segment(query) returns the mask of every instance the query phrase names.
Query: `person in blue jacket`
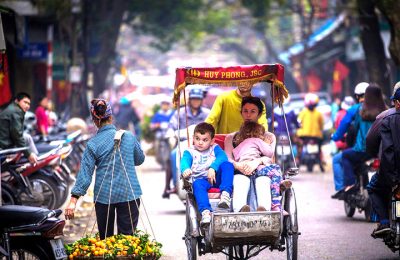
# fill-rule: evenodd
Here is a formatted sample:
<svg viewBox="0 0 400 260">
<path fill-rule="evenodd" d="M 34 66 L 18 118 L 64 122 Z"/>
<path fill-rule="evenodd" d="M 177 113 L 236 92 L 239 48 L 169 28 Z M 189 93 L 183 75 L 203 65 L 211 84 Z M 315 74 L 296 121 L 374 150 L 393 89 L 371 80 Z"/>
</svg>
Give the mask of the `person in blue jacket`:
<svg viewBox="0 0 400 260">
<path fill-rule="evenodd" d="M 137 139 L 131 132 L 126 131 L 121 138 L 120 148 L 115 155 L 115 166 L 112 162 L 114 151 L 114 139 L 117 129 L 112 123 L 113 119 L 111 106 L 110 103 L 103 99 L 95 99 L 91 101 L 90 111 L 92 119 L 98 130 L 95 136 L 89 140 L 85 149 L 81 162 L 81 166 L 74 186 L 71 190 L 71 196 L 70 201 L 65 210 L 65 215 L 66 219 L 73 219 L 77 201 L 81 196 L 85 195 L 95 174 L 94 195 L 94 199 L 97 223 L 100 237 L 102 239 L 113 235 L 115 216 L 117 221 L 118 234 L 132 235 L 138 223 L 139 213 L 140 199 L 142 192 L 136 172 L 135 167 L 144 163 L 145 156 Z"/>
<path fill-rule="evenodd" d="M 343 189 L 342 193 L 347 191 L 353 187 L 355 183 L 355 179 L 354 168 L 372 157 L 366 152 L 366 138 L 368 131 L 375 120 L 377 115 L 386 109 L 381 89 L 376 85 L 363 82 L 358 84 L 355 89 L 356 99 L 360 102 L 352 106 L 347 112 L 345 116 L 342 120 L 337 131 L 333 134 L 332 139 L 336 141 L 340 140 L 347 131 L 352 123 L 357 132 L 356 139 L 354 146 L 343 151 L 342 156 L 342 160 L 344 179 L 344 184 L 345 188 Z"/>
<path fill-rule="evenodd" d="M 229 162 L 226 154 L 219 145 L 214 143 L 215 139 L 215 128 L 210 124 L 204 122 L 197 125 L 194 130 L 193 142 L 193 146 L 184 151 L 181 161 L 181 168 L 182 176 L 185 178 L 193 177 L 193 191 L 198 207 L 199 211 L 202 215 L 200 225 L 204 226 L 209 224 L 211 220 L 211 213 L 212 209 L 208 197 L 208 190 L 213 187 L 218 187 L 221 191 L 221 197 L 217 207 L 222 208 L 230 208 L 232 189 L 233 191 L 233 181 L 234 169 L 233 164 Z"/>
</svg>

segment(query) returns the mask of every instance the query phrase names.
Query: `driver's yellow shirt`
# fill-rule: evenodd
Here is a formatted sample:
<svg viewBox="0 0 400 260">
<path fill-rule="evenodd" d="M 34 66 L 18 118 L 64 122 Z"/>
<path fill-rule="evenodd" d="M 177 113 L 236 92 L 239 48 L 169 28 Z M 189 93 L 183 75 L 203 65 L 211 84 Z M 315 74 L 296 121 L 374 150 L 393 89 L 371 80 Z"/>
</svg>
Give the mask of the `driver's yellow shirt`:
<svg viewBox="0 0 400 260">
<path fill-rule="evenodd" d="M 243 119 L 241 113 L 241 107 L 242 97 L 235 91 L 237 90 L 233 90 L 221 94 L 217 97 L 209 114 L 205 121 L 206 122 L 214 126 L 217 134 L 227 134 L 239 131 L 240 127 L 243 123 Z M 266 110 L 264 102 L 263 103 L 264 108 L 262 114 L 258 121 L 259 124 L 263 125 L 266 131 L 268 131 L 268 125 L 266 117 Z"/>
</svg>

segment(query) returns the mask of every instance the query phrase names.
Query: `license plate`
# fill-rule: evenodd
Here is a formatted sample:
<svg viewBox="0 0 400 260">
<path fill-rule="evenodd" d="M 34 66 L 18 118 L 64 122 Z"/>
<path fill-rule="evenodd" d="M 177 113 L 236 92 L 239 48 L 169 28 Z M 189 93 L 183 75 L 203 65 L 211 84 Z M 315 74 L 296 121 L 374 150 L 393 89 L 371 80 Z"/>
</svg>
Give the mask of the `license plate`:
<svg viewBox="0 0 400 260">
<path fill-rule="evenodd" d="M 277 150 L 277 154 L 280 155 L 290 155 L 291 153 L 290 147 L 288 146 L 278 146 Z"/>
<path fill-rule="evenodd" d="M 395 213 L 396 211 L 396 216 L 397 218 L 400 217 L 400 201 L 396 201 L 396 209 Z"/>
<path fill-rule="evenodd" d="M 314 144 L 308 144 L 306 147 L 307 151 L 309 154 L 313 154 L 318 153 L 318 145 Z"/>
<path fill-rule="evenodd" d="M 50 241 L 53 251 L 56 260 L 57 259 L 66 259 L 67 257 L 67 255 L 64 248 L 63 241 L 60 239 L 56 239 L 54 240 L 50 240 Z"/>
</svg>

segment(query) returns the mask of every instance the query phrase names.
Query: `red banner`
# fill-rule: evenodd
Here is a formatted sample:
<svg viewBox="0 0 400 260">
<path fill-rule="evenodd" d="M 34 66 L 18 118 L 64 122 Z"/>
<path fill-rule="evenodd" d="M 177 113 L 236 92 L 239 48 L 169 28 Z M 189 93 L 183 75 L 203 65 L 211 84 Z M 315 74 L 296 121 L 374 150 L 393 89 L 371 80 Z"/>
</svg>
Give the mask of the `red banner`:
<svg viewBox="0 0 400 260">
<path fill-rule="evenodd" d="M 0 55 L 0 94 L 1 92 L 0 99 L 0 106 L 5 104 L 9 102 L 11 100 L 12 96 L 9 81 L 8 67 L 7 54 L 3 51 Z"/>
<path fill-rule="evenodd" d="M 284 67 L 280 64 L 259 64 L 257 65 L 251 65 L 227 67 L 194 68 L 180 68 L 176 69 L 176 78 L 175 85 L 174 100 L 178 100 L 179 94 L 188 84 L 209 84 L 225 86 L 236 86 L 242 84 L 248 84 L 252 85 L 256 83 L 265 81 L 274 83 L 274 85 L 287 91 L 283 84 L 284 78 Z"/>
<path fill-rule="evenodd" d="M 338 60 L 336 60 L 333 74 L 332 93 L 335 94 L 340 94 L 342 91 L 342 81 L 349 75 L 349 71 L 348 67 Z"/>
<path fill-rule="evenodd" d="M 310 71 L 306 78 L 308 83 L 308 91 L 311 92 L 318 92 L 321 90 L 322 82 L 320 78 L 318 76 L 314 71 Z"/>
</svg>

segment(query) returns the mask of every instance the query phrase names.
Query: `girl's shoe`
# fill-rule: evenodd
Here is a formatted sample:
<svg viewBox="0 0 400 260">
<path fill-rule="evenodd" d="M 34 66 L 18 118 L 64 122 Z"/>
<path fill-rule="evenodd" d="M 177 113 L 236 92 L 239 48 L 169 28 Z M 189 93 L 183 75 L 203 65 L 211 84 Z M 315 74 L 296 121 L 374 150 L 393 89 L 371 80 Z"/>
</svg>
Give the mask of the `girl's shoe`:
<svg viewBox="0 0 400 260">
<path fill-rule="evenodd" d="M 250 212 L 250 206 L 249 205 L 245 205 L 238 211 L 241 212 Z"/>
</svg>

